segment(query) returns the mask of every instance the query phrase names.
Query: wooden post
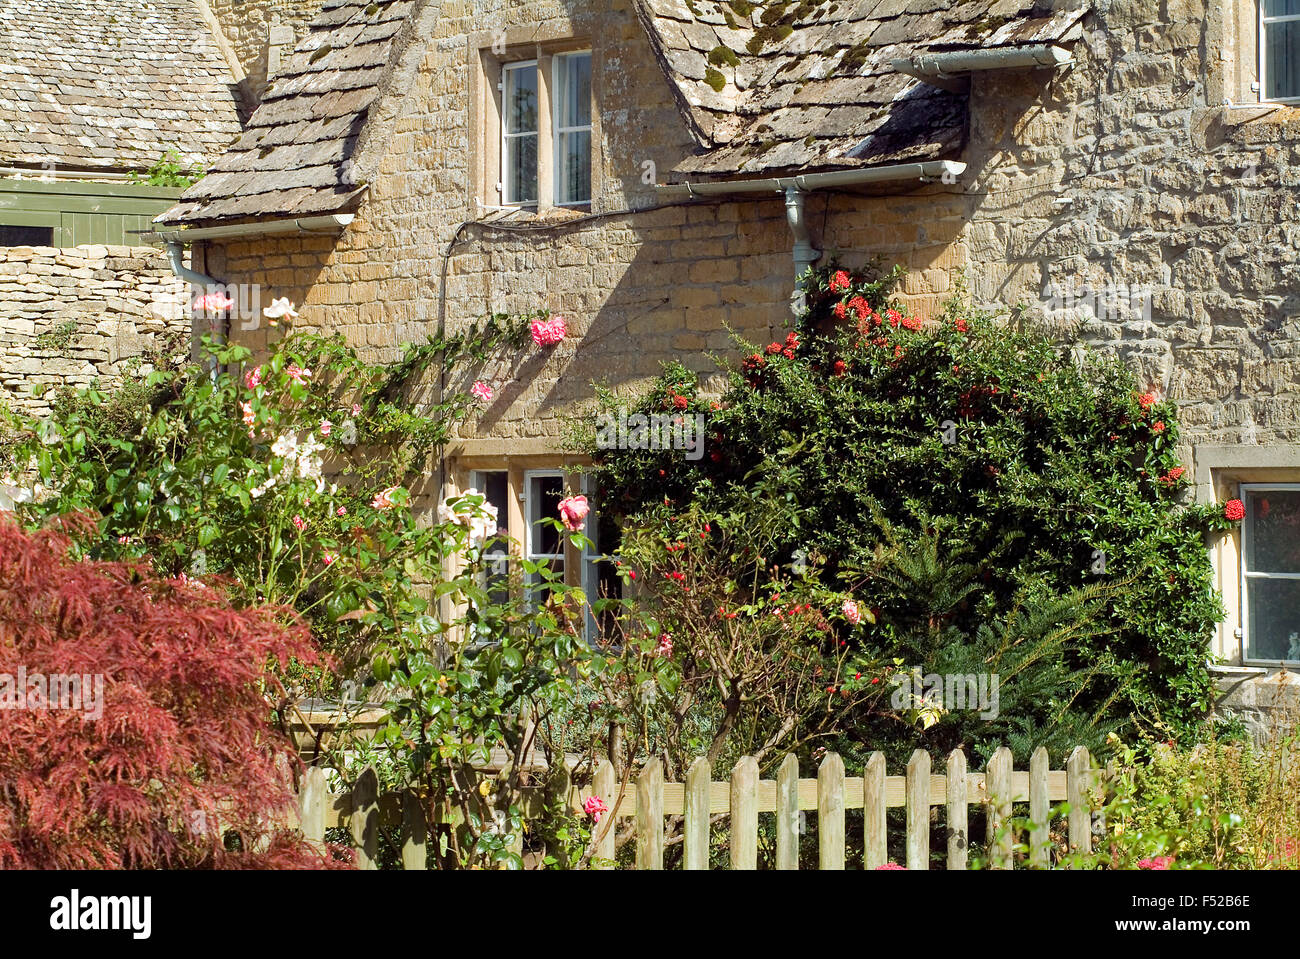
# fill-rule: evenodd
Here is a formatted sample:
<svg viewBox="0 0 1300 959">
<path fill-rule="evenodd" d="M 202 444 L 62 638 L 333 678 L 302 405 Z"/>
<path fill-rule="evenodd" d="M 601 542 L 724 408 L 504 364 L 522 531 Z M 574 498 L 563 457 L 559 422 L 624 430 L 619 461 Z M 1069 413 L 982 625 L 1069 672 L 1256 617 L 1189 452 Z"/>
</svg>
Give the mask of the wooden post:
<svg viewBox="0 0 1300 959">
<path fill-rule="evenodd" d="M 418 796 L 408 790 L 402 793 L 402 849 L 401 856 L 404 870 L 423 870 L 427 868 L 427 828 L 424 806 Z"/>
<path fill-rule="evenodd" d="M 730 796 L 730 845 L 731 865 L 734 870 L 757 870 L 757 826 L 758 822 L 757 803 L 758 765 L 752 756 L 744 756 L 736 763 L 731 777 Z"/>
<path fill-rule="evenodd" d="M 911 870 L 929 870 L 930 777 L 931 761 L 928 752 L 918 749 L 913 752 L 906 769 L 906 852 L 907 868 Z"/>
<path fill-rule="evenodd" d="M 1050 805 L 1048 790 L 1049 755 L 1045 747 L 1039 746 L 1032 755 L 1030 762 L 1029 785 L 1030 802 L 1029 861 L 1031 868 L 1048 868 L 1050 859 L 1049 838 L 1050 834 L 1049 827 Z"/>
<path fill-rule="evenodd" d="M 886 765 L 884 755 L 878 751 L 872 753 L 865 767 L 864 780 L 864 863 L 867 870 L 878 869 L 888 861 L 886 818 L 886 797 L 885 793 Z"/>
<path fill-rule="evenodd" d="M 365 870 L 378 870 L 378 846 L 380 822 L 378 800 L 378 779 L 374 768 L 367 766 L 351 790 L 351 813 L 348 826 L 356 848 L 356 861 L 359 868 Z"/>
<path fill-rule="evenodd" d="M 1011 796 L 1011 776 L 1013 760 L 1012 752 L 1005 747 L 999 747 L 989 761 L 986 774 L 988 810 L 987 820 L 990 849 L 990 866 L 994 869 L 1012 869 L 1012 850 L 1013 838 L 1009 824 L 1012 809 Z"/>
<path fill-rule="evenodd" d="M 1091 782 L 1091 763 L 1088 750 L 1082 746 L 1076 746 L 1067 760 L 1067 801 L 1069 805 L 1068 824 L 1070 850 L 1085 854 L 1091 853 L 1091 813 L 1088 792 Z"/>
<path fill-rule="evenodd" d="M 699 757 L 690 765 L 686 780 L 684 818 L 684 868 L 688 870 L 707 870 L 709 866 L 711 765 L 705 757 Z"/>
<path fill-rule="evenodd" d="M 636 817 L 637 835 L 637 870 L 661 870 L 663 866 L 664 837 L 663 808 L 663 767 L 660 759 L 654 758 L 638 776 Z"/>
<path fill-rule="evenodd" d="M 818 814 L 819 868 L 823 870 L 845 870 L 845 805 L 844 788 L 845 768 L 841 758 L 837 753 L 827 752 L 818 770 Z"/>
<path fill-rule="evenodd" d="M 605 861 L 593 867 L 599 869 L 613 869 L 612 861 L 614 858 L 617 820 L 613 813 L 617 789 L 614 765 L 608 760 L 603 760 L 598 764 L 593 780 L 592 793 L 603 800 L 608 811 L 599 822 L 593 825 L 593 831 L 596 841 L 592 858 Z"/>
<path fill-rule="evenodd" d="M 955 749 L 948 756 L 946 766 L 946 815 L 947 837 L 947 869 L 952 870 L 963 870 L 967 868 L 969 842 L 967 764 L 964 752 L 960 749 Z"/>
<path fill-rule="evenodd" d="M 777 827 L 776 866 L 777 870 L 797 870 L 799 866 L 799 812 L 798 789 L 799 768 L 797 758 L 792 754 L 786 754 L 780 766 L 777 781 L 777 802 L 776 823 Z"/>
<path fill-rule="evenodd" d="M 327 797 L 327 778 L 323 769 L 313 766 L 305 770 L 300 784 L 299 801 L 299 821 L 304 837 L 315 844 L 323 844 L 325 831 L 325 820 Z"/>
</svg>

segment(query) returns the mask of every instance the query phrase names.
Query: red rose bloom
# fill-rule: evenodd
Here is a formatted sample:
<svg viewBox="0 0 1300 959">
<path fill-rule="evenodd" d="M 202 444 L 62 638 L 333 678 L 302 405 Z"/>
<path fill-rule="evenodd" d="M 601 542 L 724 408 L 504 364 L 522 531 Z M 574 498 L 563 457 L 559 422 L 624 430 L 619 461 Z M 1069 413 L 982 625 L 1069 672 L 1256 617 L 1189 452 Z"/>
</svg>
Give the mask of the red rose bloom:
<svg viewBox="0 0 1300 959">
<path fill-rule="evenodd" d="M 1239 499 L 1232 499 L 1225 504 L 1224 510 L 1224 514 L 1227 519 L 1234 522 L 1240 521 L 1244 519 L 1245 513 L 1244 503 Z"/>
</svg>

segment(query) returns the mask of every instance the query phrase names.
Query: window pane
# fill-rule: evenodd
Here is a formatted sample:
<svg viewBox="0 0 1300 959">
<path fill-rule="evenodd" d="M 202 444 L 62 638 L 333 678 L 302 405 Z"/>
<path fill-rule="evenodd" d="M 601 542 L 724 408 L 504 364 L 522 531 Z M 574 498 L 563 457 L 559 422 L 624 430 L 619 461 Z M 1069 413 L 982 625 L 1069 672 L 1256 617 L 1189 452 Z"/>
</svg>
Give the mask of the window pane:
<svg viewBox="0 0 1300 959">
<path fill-rule="evenodd" d="M 558 101 L 559 109 L 559 127 L 589 126 L 591 121 L 590 114 L 591 88 L 591 53 L 581 53 L 563 56 L 560 61 Z"/>
<path fill-rule="evenodd" d="M 535 66 L 506 69 L 504 113 L 507 134 L 537 132 L 537 75 Z"/>
<path fill-rule="evenodd" d="M 591 135 L 589 131 L 560 133 L 558 145 L 560 169 L 558 178 L 559 188 L 558 203 L 575 203 L 588 202 L 590 198 L 591 158 Z"/>
<path fill-rule="evenodd" d="M 537 134 L 507 137 L 505 141 L 506 161 L 505 203 L 534 203 L 537 199 Z"/>
<path fill-rule="evenodd" d="M 1300 15 L 1300 0 L 1264 0 L 1264 16 L 1269 17 L 1291 15 Z"/>
<path fill-rule="evenodd" d="M 1248 578 L 1247 585 L 1248 658 L 1262 660 L 1300 660 L 1300 580 Z"/>
<path fill-rule="evenodd" d="M 562 476 L 532 476 L 530 480 L 529 498 L 530 520 L 532 527 L 532 538 L 531 551 L 533 555 L 556 555 L 563 552 L 563 545 L 558 530 L 549 524 L 537 525 L 544 519 L 560 520 L 558 505 L 564 495 L 563 488 L 564 481 Z"/>
<path fill-rule="evenodd" d="M 33 246 L 53 246 L 53 227 L 12 226 L 0 225 L 0 247 Z"/>
<path fill-rule="evenodd" d="M 1266 37 L 1266 97 L 1272 99 L 1300 97 L 1300 21 L 1284 21 L 1265 25 Z"/>
<path fill-rule="evenodd" d="M 1246 537 L 1248 548 L 1246 567 L 1248 572 L 1285 573 L 1300 573 L 1300 490 L 1247 490 L 1245 496 L 1249 533 Z"/>
</svg>

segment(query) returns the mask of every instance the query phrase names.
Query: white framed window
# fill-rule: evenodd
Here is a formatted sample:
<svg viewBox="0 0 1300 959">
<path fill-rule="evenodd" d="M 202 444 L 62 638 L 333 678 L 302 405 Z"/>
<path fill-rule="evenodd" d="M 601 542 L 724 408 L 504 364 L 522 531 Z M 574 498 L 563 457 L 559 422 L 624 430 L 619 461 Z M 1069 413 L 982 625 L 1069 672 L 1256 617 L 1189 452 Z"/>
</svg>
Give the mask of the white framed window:
<svg viewBox="0 0 1300 959">
<path fill-rule="evenodd" d="M 592 149 L 591 86 L 592 55 L 589 50 L 554 55 L 552 62 L 554 174 L 554 203 L 558 206 L 585 205 L 591 201 L 591 157 Z"/>
<path fill-rule="evenodd" d="M 1263 101 L 1300 102 L 1300 0 L 1259 0 L 1259 72 L 1261 88 L 1260 97 Z"/>
<path fill-rule="evenodd" d="M 1242 483 L 1239 488 L 1246 514 L 1242 522 L 1241 571 L 1241 617 L 1243 636 L 1243 658 L 1246 663 L 1275 665 L 1300 663 L 1300 483 Z"/>
<path fill-rule="evenodd" d="M 501 136 L 501 195 L 504 205 L 529 206 L 537 204 L 539 135 L 539 96 L 537 60 L 529 60 L 502 64 Z"/>
<path fill-rule="evenodd" d="M 552 571 L 562 576 L 565 572 L 565 537 L 548 520 L 560 520 L 559 503 L 565 496 L 565 473 L 557 469 L 539 469 L 524 471 L 524 506 L 525 526 L 523 548 L 525 558 L 534 562 L 547 562 Z M 533 595 L 534 589 L 542 578 L 536 573 L 525 575 L 525 585 L 530 603 L 545 598 Z"/>
<path fill-rule="evenodd" d="M 508 474 L 507 470 L 475 470 L 470 473 L 471 485 L 484 495 L 486 503 L 496 508 L 498 521 L 498 536 L 488 540 L 483 544 L 481 557 L 484 562 L 484 587 L 488 589 L 491 600 L 495 603 L 504 603 L 509 597 L 509 504 L 508 500 L 509 492 Z"/>
<path fill-rule="evenodd" d="M 590 543 L 583 549 L 581 585 L 587 601 L 587 613 L 584 630 L 588 644 L 594 644 L 601 635 L 601 625 L 610 633 L 612 624 L 611 613 L 607 610 L 597 615 L 594 605 L 598 600 L 622 598 L 622 583 L 616 567 L 617 557 L 616 529 L 604 527 L 600 520 L 599 507 L 589 475 L 582 476 L 582 488 L 590 506 L 586 526 L 586 533 Z"/>
</svg>

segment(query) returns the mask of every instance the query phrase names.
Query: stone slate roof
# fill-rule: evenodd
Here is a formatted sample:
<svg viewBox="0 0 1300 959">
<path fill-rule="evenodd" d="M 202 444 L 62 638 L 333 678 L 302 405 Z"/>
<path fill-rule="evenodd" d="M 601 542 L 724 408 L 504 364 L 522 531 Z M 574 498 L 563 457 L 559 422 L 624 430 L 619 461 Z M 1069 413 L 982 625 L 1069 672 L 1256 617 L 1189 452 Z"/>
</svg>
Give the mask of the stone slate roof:
<svg viewBox="0 0 1300 959">
<path fill-rule="evenodd" d="M 322 11 L 265 93 L 243 134 L 205 177 L 182 195 L 181 202 L 155 220 L 167 224 L 191 224 L 263 216 L 304 216 L 330 214 L 347 209 L 362 191 L 351 161 L 371 107 L 377 99 L 389 65 L 399 51 L 403 24 L 418 0 L 325 0 Z"/>
<path fill-rule="evenodd" d="M 0 164 L 84 168 L 119 172 L 148 169 L 171 148 L 180 153 L 184 166 L 208 164 L 240 133 L 238 92 L 230 70 L 193 0 L 0 0 Z"/>
<path fill-rule="evenodd" d="M 865 166 L 944 158 L 962 147 L 966 125 L 966 98 L 892 70 L 890 60 L 919 52 L 1014 46 L 1075 39 L 1086 3 L 1013 0 L 776 0 L 761 6 L 742 0 L 635 0 L 640 15 L 701 151 L 676 167 L 675 174 L 751 174 L 767 171 Z"/>
</svg>

